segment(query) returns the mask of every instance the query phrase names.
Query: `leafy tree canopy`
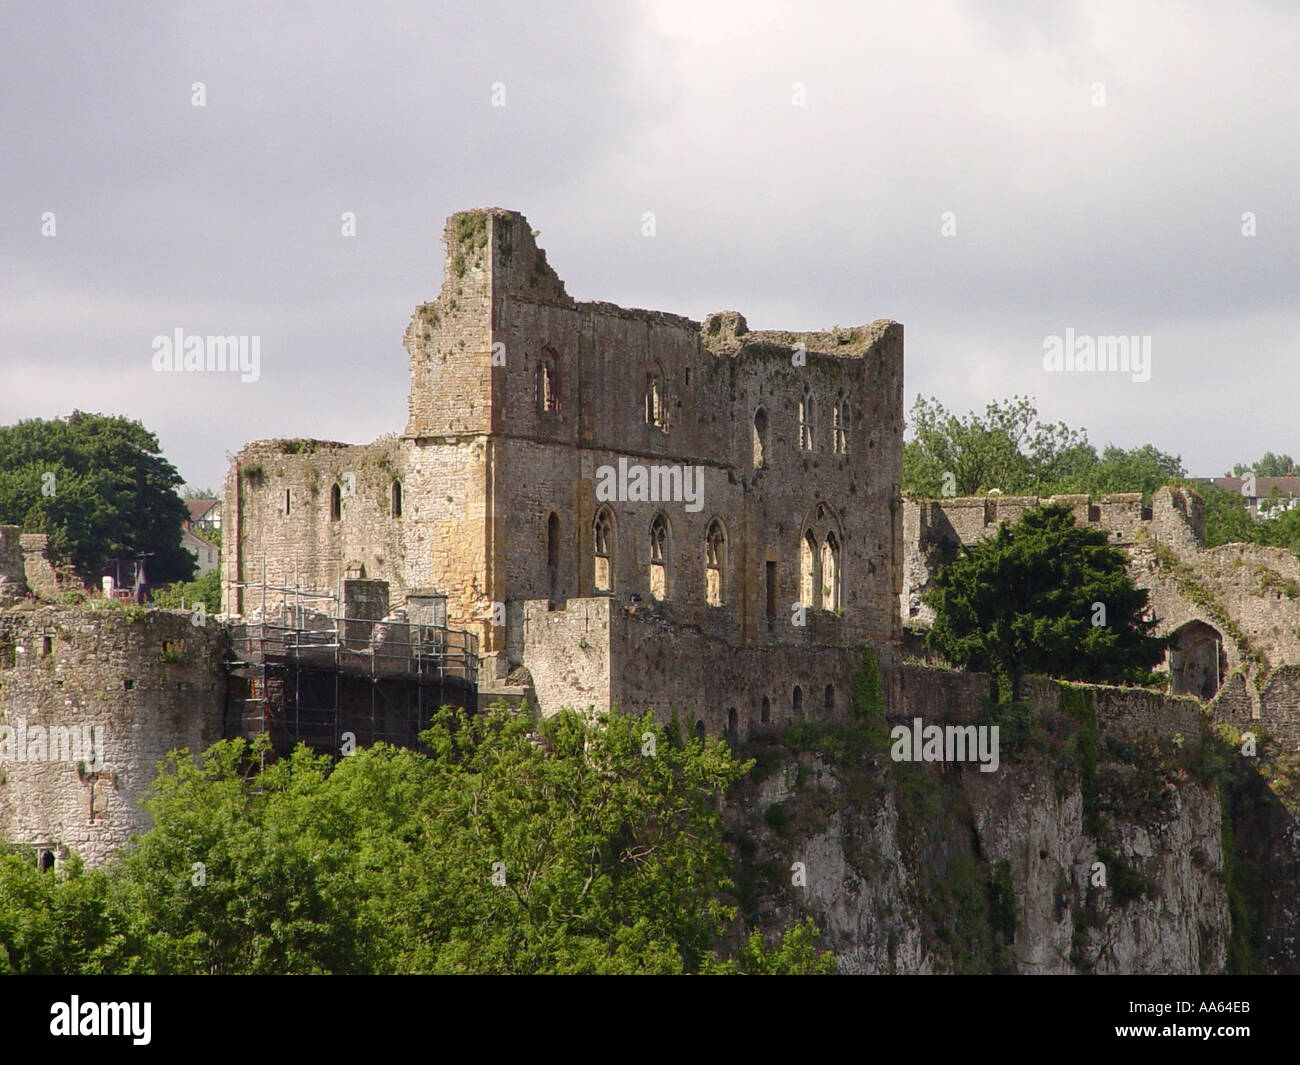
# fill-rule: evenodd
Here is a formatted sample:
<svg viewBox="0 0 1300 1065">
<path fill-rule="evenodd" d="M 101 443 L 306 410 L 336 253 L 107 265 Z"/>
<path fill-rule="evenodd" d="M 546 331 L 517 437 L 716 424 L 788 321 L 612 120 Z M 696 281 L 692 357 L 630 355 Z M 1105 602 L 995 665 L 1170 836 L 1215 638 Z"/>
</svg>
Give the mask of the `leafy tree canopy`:
<svg viewBox="0 0 1300 1065">
<path fill-rule="evenodd" d="M 48 533 L 53 554 L 72 563 L 83 579 L 91 581 L 110 558 L 128 559 L 147 552 L 146 570 L 151 583 L 190 579 L 195 561 L 181 543 L 182 522 L 189 516 L 175 489 L 183 482 L 174 467 L 162 457 L 158 439 L 138 421 L 77 411 L 65 419 L 31 419 L 0 429 L 0 523 L 20 525 L 26 531 Z"/>
<path fill-rule="evenodd" d="M 814 929 L 797 925 L 771 949 L 752 936 L 734 958 L 722 958 L 715 949 L 732 921 L 730 855 L 723 841 L 718 797 L 747 770 L 721 741 L 684 741 L 650 719 L 614 715 L 600 722 L 565 712 L 535 728 L 530 720 L 500 710 L 473 716 L 445 708 L 423 736 L 430 754 L 378 745 L 332 763 L 299 747 L 290 757 L 258 768 L 264 745 L 227 740 L 210 748 L 196 765 L 185 751 L 169 757 L 147 803 L 155 825 L 109 872 L 41 877 L 31 859 L 0 858 L 0 967 L 26 972 L 275 973 L 768 973 L 833 971 L 834 957 L 816 950 Z"/>
<path fill-rule="evenodd" d="M 1127 575 L 1124 555 L 1108 545 L 1106 532 L 1076 525 L 1068 506 L 1050 505 L 1027 511 L 1015 525 L 1002 525 L 994 535 L 964 549 L 956 559 L 938 569 L 924 598 L 937 614 L 927 637 L 929 646 L 955 664 L 990 673 L 999 698 L 1017 698 L 1020 679 L 1028 673 L 1040 673 L 1060 678 L 1101 683 L 1153 683 L 1151 668 L 1161 661 L 1168 641 L 1152 635 L 1156 623 L 1144 621 L 1148 592 L 1134 587 Z"/>
<path fill-rule="evenodd" d="M 995 489 L 1007 494 L 1049 495 L 1079 493 L 1095 496 L 1119 492 L 1141 492 L 1148 496 L 1160 487 L 1187 476 L 1179 457 L 1162 452 L 1150 444 L 1128 450 L 1108 444 L 1099 455 L 1084 431 L 1040 422 L 1033 400 L 1023 396 L 989 404 L 983 416 L 973 413 L 961 418 L 950 413 L 936 400 L 917 397 L 908 420 L 912 438 L 903 445 L 903 487 L 906 492 L 930 498 L 979 494 Z"/>
<path fill-rule="evenodd" d="M 1293 474 L 1294 461 L 1288 454 L 1276 455 L 1270 451 L 1250 465 L 1238 463 L 1234 465 L 1231 476 L 1240 477 L 1252 472 L 1258 476 L 1270 476 L 1274 477 L 1289 476 Z"/>
</svg>

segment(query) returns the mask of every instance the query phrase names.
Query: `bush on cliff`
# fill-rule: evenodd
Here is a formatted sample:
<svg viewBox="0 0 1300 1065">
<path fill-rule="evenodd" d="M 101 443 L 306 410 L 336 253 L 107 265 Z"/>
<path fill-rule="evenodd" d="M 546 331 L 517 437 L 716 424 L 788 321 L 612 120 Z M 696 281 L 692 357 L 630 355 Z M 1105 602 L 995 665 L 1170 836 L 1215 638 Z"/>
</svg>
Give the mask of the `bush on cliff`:
<svg viewBox="0 0 1300 1065">
<path fill-rule="evenodd" d="M 1123 554 L 1108 545 L 1106 532 L 1076 525 L 1068 506 L 1049 505 L 1026 512 L 1016 525 L 1002 525 L 996 534 L 964 549 L 958 558 L 938 570 L 924 598 L 937 614 L 927 638 L 929 647 L 957 665 L 991 673 L 998 698 L 1018 698 L 1020 679 L 1030 672 L 1084 682 L 1153 684 L 1151 668 L 1163 659 L 1168 640 L 1152 635 L 1156 622 L 1144 620 L 1148 592 L 1131 584 Z"/>
</svg>

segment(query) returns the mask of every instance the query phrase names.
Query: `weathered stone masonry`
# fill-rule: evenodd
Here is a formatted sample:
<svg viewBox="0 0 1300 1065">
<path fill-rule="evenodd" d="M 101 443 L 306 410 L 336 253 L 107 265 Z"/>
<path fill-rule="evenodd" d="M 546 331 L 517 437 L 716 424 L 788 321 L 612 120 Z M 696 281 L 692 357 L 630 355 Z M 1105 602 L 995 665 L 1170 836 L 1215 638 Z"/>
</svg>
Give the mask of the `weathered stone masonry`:
<svg viewBox="0 0 1300 1065">
<path fill-rule="evenodd" d="M 226 481 L 225 603 L 233 614 L 256 608 L 240 584 L 261 579 L 331 591 L 348 575 L 389 581 L 394 609 L 416 592 L 447 594 L 449 624 L 478 632 L 489 680 L 526 666 L 541 710 L 633 700 L 663 712 L 690 693 L 668 672 L 652 680 L 610 627 L 585 639 L 603 642 L 603 677 L 580 680 L 583 669 L 545 645 L 548 626 L 602 616 L 658 619 L 654 646 L 708 678 L 733 670 L 737 648 L 752 672 L 718 694 L 706 714 L 725 725 L 727 709 L 761 711 L 760 690 L 793 701 L 788 655 L 758 651 L 797 647 L 804 657 L 832 647 L 816 685 L 821 707 L 826 683 L 845 690 L 850 648 L 868 642 L 891 663 L 900 628 L 895 605 L 901 588 L 902 327 L 888 320 L 834 333 L 751 332 L 740 314 L 719 312 L 701 323 L 677 316 L 572 300 L 518 213 L 494 209 L 457 214 L 447 222 L 445 278 L 437 300 L 417 308 L 405 336 L 412 377 L 408 423 L 401 435 L 358 447 L 319 441 L 263 441 L 241 451 Z M 688 509 L 684 500 L 599 499 L 602 470 L 621 464 L 695 472 L 702 487 L 702 505 Z"/>
</svg>

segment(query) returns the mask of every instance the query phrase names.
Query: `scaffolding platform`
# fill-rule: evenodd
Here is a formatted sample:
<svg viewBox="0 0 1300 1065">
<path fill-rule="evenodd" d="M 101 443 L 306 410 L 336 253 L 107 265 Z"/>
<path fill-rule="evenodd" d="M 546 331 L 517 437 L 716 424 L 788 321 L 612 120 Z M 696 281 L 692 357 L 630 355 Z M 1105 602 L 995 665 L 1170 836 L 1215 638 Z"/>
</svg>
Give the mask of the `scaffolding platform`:
<svg viewBox="0 0 1300 1065">
<path fill-rule="evenodd" d="M 342 754 L 349 733 L 358 747 L 382 742 L 405 747 L 420 747 L 419 735 L 439 706 L 454 705 L 473 711 L 477 704 L 478 647 L 476 635 L 435 623 L 341 617 L 305 610 L 302 598 L 334 599 L 330 596 L 306 596 L 296 589 L 268 589 L 264 591 L 297 593 L 297 601 L 280 603 L 255 618 L 230 626 L 225 734 L 229 737 L 269 734 L 275 751 L 283 754 L 301 742 L 319 753 Z"/>
</svg>

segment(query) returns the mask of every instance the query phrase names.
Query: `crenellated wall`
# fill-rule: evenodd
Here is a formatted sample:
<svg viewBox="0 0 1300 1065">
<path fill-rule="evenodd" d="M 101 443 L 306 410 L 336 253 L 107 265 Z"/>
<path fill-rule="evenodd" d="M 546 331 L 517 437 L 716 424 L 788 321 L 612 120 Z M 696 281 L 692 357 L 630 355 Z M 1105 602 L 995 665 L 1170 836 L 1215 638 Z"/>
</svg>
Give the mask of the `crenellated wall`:
<svg viewBox="0 0 1300 1065">
<path fill-rule="evenodd" d="M 148 828 L 148 816 L 138 803 L 155 774 L 156 764 L 172 749 L 187 748 L 196 754 L 222 736 L 225 677 L 221 667 L 225 636 L 215 621 L 196 628 L 189 612 L 125 609 L 106 604 L 102 609 L 22 606 L 0 612 L 0 839 L 46 847 L 60 860 L 73 850 L 92 865 L 102 864 L 134 834 Z M 93 745 L 102 736 L 102 751 Z"/>
</svg>

